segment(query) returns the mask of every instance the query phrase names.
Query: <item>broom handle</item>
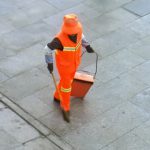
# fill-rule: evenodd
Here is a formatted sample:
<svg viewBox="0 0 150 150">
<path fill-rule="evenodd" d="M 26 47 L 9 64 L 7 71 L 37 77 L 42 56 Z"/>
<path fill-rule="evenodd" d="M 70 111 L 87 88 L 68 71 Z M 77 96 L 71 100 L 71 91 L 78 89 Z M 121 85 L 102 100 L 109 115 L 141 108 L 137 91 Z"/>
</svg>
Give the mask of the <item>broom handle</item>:
<svg viewBox="0 0 150 150">
<path fill-rule="evenodd" d="M 61 101 L 61 95 L 59 90 L 57 86 L 56 80 L 54 76 L 53 72 L 51 73 L 54 83 L 54 84 L 59 96 L 59 100 Z"/>
<path fill-rule="evenodd" d="M 94 80 L 95 78 L 97 73 L 97 69 L 98 59 L 98 53 L 97 52 L 93 52 L 96 54 L 96 66 L 94 76 Z"/>
</svg>

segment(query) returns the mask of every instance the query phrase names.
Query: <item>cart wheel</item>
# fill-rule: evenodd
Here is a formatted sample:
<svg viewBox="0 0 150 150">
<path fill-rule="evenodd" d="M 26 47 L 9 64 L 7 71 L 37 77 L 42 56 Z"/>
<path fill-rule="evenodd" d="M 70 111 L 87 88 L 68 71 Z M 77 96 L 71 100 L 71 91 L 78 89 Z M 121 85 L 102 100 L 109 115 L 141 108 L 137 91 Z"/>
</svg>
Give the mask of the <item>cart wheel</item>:
<svg viewBox="0 0 150 150">
<path fill-rule="evenodd" d="M 79 98 L 82 100 L 84 100 L 84 97 Z"/>
</svg>

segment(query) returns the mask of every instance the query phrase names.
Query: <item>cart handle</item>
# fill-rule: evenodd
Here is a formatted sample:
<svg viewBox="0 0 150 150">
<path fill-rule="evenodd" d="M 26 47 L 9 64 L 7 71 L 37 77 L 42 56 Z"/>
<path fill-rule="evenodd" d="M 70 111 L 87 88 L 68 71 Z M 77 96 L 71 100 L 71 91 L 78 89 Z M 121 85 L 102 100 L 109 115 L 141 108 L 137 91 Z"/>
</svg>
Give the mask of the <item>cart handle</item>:
<svg viewBox="0 0 150 150">
<path fill-rule="evenodd" d="M 97 52 L 94 51 L 94 52 L 96 56 L 95 71 L 93 79 L 94 78 L 95 79 L 97 72 L 98 60 L 98 56 L 99 56 Z M 83 55 L 86 51 L 83 51 L 80 57 L 84 56 Z M 87 72 L 89 71 L 85 71 L 83 72 Z"/>
</svg>

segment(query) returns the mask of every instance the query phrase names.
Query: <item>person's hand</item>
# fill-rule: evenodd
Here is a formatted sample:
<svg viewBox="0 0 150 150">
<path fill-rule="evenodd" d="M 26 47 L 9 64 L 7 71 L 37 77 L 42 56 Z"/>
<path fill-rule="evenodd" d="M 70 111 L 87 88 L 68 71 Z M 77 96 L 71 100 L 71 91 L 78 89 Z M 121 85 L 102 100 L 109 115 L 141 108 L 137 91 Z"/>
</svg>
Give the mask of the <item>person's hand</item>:
<svg viewBox="0 0 150 150">
<path fill-rule="evenodd" d="M 89 45 L 85 47 L 87 48 L 86 49 L 88 53 L 94 53 L 95 52 L 91 46 Z"/>
<path fill-rule="evenodd" d="M 47 68 L 51 74 L 53 71 L 53 63 L 48 63 L 47 66 Z"/>
</svg>

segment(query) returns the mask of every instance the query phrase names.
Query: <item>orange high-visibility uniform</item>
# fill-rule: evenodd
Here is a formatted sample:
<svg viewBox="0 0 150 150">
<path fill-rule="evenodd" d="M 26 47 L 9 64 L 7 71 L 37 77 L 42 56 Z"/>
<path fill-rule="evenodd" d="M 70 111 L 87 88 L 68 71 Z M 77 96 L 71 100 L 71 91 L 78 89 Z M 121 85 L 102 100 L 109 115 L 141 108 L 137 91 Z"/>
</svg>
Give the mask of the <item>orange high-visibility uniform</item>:
<svg viewBox="0 0 150 150">
<path fill-rule="evenodd" d="M 71 86 L 75 73 L 80 63 L 81 51 L 82 33 L 82 28 L 81 23 L 78 27 L 77 37 L 77 42 L 75 43 L 71 41 L 68 37 L 68 33 L 64 32 L 63 28 L 62 26 L 62 31 L 55 36 L 61 41 L 61 42 L 63 46 L 63 51 L 57 50 L 55 52 L 56 64 L 60 77 L 60 81 L 58 85 L 57 86 L 61 96 L 61 107 L 66 111 L 70 110 L 70 102 Z M 60 100 L 58 91 L 56 90 L 54 94 L 54 97 Z M 71 31 L 70 29 L 70 33 L 72 33 Z"/>
</svg>

